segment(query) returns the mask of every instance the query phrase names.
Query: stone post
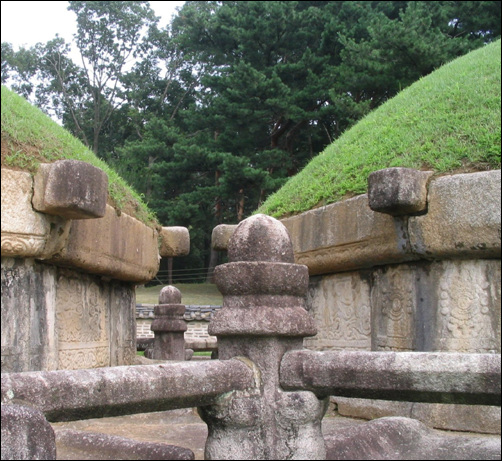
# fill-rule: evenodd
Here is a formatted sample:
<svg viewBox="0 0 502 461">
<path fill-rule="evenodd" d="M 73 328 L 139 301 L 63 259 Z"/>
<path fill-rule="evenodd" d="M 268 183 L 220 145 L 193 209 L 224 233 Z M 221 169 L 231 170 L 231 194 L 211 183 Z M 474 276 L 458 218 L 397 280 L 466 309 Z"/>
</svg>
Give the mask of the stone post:
<svg viewBox="0 0 502 461">
<path fill-rule="evenodd" d="M 228 244 L 229 263 L 215 267 L 215 281 L 223 296 L 223 308 L 215 314 L 209 326 L 209 333 L 218 337 L 219 360 L 226 360 L 237 357 L 254 364 L 256 385 L 254 389 L 224 394 L 215 405 L 201 407 L 199 411 L 209 430 L 205 453 L 205 459 L 325 459 L 326 451 L 321 429 L 321 421 L 327 407 L 327 400 L 319 400 L 313 393 L 305 391 L 287 392 L 282 390 L 279 383 L 279 368 L 285 352 L 303 349 L 303 337 L 316 335 L 315 323 L 303 306 L 308 286 L 308 271 L 306 266 L 294 264 L 293 248 L 287 230 L 279 221 L 264 215 L 255 215 L 240 223 Z"/>
<path fill-rule="evenodd" d="M 187 325 L 183 317 L 185 310 L 185 305 L 181 304 L 181 294 L 179 290 L 173 286 L 166 286 L 162 288 L 159 297 L 159 305 L 154 306 L 154 319 L 150 328 L 154 333 L 154 340 L 152 349 L 145 351 L 145 357 L 158 360 L 185 360 L 185 346 L 184 333 L 187 329 Z"/>
</svg>

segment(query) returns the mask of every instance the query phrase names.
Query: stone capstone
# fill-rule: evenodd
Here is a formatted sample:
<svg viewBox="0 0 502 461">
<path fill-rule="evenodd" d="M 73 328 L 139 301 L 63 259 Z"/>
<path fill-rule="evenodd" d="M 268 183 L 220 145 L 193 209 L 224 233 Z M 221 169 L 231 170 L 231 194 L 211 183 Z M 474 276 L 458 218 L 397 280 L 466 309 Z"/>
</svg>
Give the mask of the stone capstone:
<svg viewBox="0 0 502 461">
<path fill-rule="evenodd" d="M 41 411 L 35 408 L 23 405 L 13 404 L 6 405 L 1 404 L 1 460 L 28 460 L 32 459 L 45 460 L 52 460 L 56 459 L 56 444 L 54 431 L 46 419 Z"/>
<path fill-rule="evenodd" d="M 104 171 L 85 162 L 74 160 L 60 160 L 50 164 L 41 164 L 34 179 L 33 207 L 38 211 L 53 215 L 58 215 L 68 219 L 91 219 L 105 216 L 108 193 L 108 177 Z"/>
<path fill-rule="evenodd" d="M 294 263 L 293 247 L 287 230 L 280 222 L 273 218 L 262 214 L 258 214 L 241 222 L 235 230 L 229 242 L 228 249 L 228 256 L 229 262 L 242 261 L 260 261 L 273 262 Z"/>
<path fill-rule="evenodd" d="M 168 258 L 188 255 L 190 251 L 190 238 L 188 229 L 184 227 L 176 226 L 170 227 L 162 227 L 159 235 L 160 239 L 160 247 L 159 252 L 160 256 Z"/>
<path fill-rule="evenodd" d="M 428 182 L 434 172 L 430 171 L 423 171 L 407 168 L 398 167 L 379 170 L 371 173 L 368 178 L 368 193 L 369 205 L 372 210 L 377 212 L 386 213 L 395 216 L 401 216 L 425 211 L 427 206 L 427 188 Z"/>
<path fill-rule="evenodd" d="M 228 244 L 231 237 L 237 225 L 232 225 L 220 224 L 213 229 L 212 234 L 211 245 L 212 249 L 219 251 L 226 251 L 228 248 Z"/>
</svg>

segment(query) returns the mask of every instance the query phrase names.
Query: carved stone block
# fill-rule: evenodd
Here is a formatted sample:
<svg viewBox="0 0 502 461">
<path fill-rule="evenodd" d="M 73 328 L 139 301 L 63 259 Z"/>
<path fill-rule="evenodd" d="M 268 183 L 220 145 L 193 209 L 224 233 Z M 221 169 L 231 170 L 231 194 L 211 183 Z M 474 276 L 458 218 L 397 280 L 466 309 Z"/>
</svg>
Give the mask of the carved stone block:
<svg viewBox="0 0 502 461">
<path fill-rule="evenodd" d="M 410 243 L 415 253 L 426 258 L 439 258 L 443 259 L 454 258 L 500 258 L 501 254 L 501 174 L 500 170 L 476 173 L 462 174 L 437 178 L 429 184 L 428 209 L 426 215 L 410 217 L 409 222 Z"/>
<path fill-rule="evenodd" d="M 305 347 L 312 350 L 369 350 L 371 346 L 371 313 L 370 286 L 367 280 L 363 279 L 358 272 L 347 273 L 311 278 L 307 299 L 307 309 L 314 317 L 318 331 L 317 335 L 311 338 L 304 338 Z"/>
<path fill-rule="evenodd" d="M 371 209 L 377 212 L 386 213 L 395 216 L 400 216 L 420 212 L 425 210 L 427 205 L 427 184 L 433 173 L 432 171 L 423 171 L 407 168 L 397 167 L 399 168 L 389 168 L 376 171 L 370 174 L 368 178 L 368 191 L 369 205 Z"/>
<path fill-rule="evenodd" d="M 176 226 L 170 227 L 162 227 L 159 237 L 160 237 L 160 245 L 159 254 L 163 257 L 172 257 L 188 255 L 190 250 L 190 238 L 188 229 L 184 227 Z"/>
<path fill-rule="evenodd" d="M 219 251 L 226 251 L 228 248 L 228 244 L 231 237 L 234 231 L 237 226 L 233 225 L 220 224 L 213 229 L 212 234 L 211 245 L 212 249 Z"/>
<path fill-rule="evenodd" d="M 70 219 L 87 219 L 103 217 L 105 213 L 108 194 L 108 177 L 104 171 L 85 162 L 74 160 L 60 160 L 53 163 L 40 165 L 34 180 L 33 208 L 46 214 L 58 215 Z"/>
<path fill-rule="evenodd" d="M 64 244 L 69 232 L 69 221 L 57 216 L 48 216 L 34 210 L 32 206 L 32 196 L 33 182 L 30 173 L 1 168 L 1 207 L 2 211 L 1 228 L 1 256 L 30 257 L 36 257 L 40 259 L 48 258 L 61 249 Z"/>
</svg>

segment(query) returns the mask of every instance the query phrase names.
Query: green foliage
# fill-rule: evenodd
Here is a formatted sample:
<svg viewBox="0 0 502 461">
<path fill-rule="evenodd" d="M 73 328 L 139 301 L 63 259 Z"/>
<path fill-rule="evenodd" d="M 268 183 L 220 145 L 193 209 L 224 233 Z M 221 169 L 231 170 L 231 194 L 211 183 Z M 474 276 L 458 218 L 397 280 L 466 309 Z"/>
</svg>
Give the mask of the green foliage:
<svg viewBox="0 0 502 461">
<path fill-rule="evenodd" d="M 132 205 L 133 215 L 140 220 L 150 225 L 156 226 L 156 218 L 143 202 L 138 194 L 112 169 L 103 161 L 99 159 L 86 147 L 65 129 L 57 124 L 39 110 L 28 103 L 25 99 L 9 90 L 2 85 L 1 92 L 1 118 L 2 150 L 6 155 L 2 162 L 9 167 L 23 169 L 34 173 L 41 162 L 51 162 L 62 159 L 73 159 L 87 162 L 105 171 L 109 181 L 109 192 L 112 202 L 121 210 L 126 203 Z"/>
<path fill-rule="evenodd" d="M 501 113 L 500 108 L 500 62 L 501 44 L 500 40 L 450 63 L 414 84 L 364 118 L 307 165 L 303 171 L 293 178 L 281 189 L 269 198 L 258 211 L 275 216 L 294 214 L 339 200 L 347 194 L 357 194 L 366 192 L 368 174 L 382 168 L 398 166 L 432 170 L 439 174 L 453 171 L 463 168 L 474 170 L 500 168 Z"/>
<path fill-rule="evenodd" d="M 254 211 L 269 196 L 349 128 L 395 94 L 448 61 L 500 36 L 500 2 L 472 2 L 238 1 L 187 1 L 169 26 L 160 30 L 147 2 L 78 2 L 68 2 L 78 21 L 76 42 L 86 66 L 75 65 L 69 57 L 69 45 L 59 38 L 27 50 L 14 51 L 8 44 L 2 44 L 2 79 L 33 100 L 48 113 L 55 114 L 69 130 L 126 178 L 144 197 L 164 225 L 184 225 L 190 229 L 192 254 L 180 261 L 188 267 L 201 267 L 210 260 L 210 234 L 215 224 L 238 222 Z M 491 152 L 492 138 L 486 133 L 487 152 Z M 127 57 L 136 59 L 132 68 L 126 66 Z"/>
</svg>

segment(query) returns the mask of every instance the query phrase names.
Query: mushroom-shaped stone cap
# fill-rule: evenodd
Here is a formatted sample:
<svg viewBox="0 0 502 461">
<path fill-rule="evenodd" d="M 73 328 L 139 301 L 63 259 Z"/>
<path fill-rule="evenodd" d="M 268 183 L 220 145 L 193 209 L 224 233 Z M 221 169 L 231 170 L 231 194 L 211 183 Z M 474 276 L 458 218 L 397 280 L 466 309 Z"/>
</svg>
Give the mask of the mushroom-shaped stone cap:
<svg viewBox="0 0 502 461">
<path fill-rule="evenodd" d="M 174 286 L 169 285 L 162 288 L 159 295 L 159 304 L 181 304 L 181 292 Z"/>
<path fill-rule="evenodd" d="M 230 262 L 249 261 L 254 261 L 294 263 L 294 255 L 293 248 L 290 237 L 286 228 L 281 222 L 274 218 L 263 214 L 258 214 L 248 218 L 240 223 L 235 230 L 230 240 L 228 247 L 228 257 Z"/>
</svg>

